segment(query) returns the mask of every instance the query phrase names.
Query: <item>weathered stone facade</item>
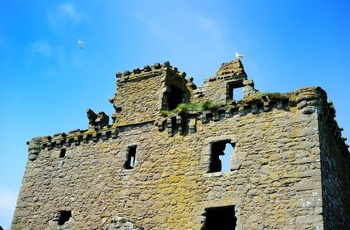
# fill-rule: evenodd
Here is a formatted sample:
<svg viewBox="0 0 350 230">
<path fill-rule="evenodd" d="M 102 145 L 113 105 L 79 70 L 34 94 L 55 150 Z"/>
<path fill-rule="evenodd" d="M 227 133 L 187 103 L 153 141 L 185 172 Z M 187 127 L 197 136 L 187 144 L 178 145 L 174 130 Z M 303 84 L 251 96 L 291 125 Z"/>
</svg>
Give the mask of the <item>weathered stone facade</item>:
<svg viewBox="0 0 350 230">
<path fill-rule="evenodd" d="M 334 118 L 335 111 L 325 92 L 319 87 L 307 87 L 283 94 L 272 93 L 265 94 L 255 90 L 253 81 L 248 79 L 240 59 L 222 65 L 216 76 L 206 79 L 204 84 L 197 89 L 192 80 L 167 62 L 117 74 L 117 94 L 110 100 L 116 111 L 112 116 L 113 124 L 106 124 L 106 115 L 87 110 L 89 121 L 88 130 L 75 130 L 44 137 L 36 137 L 29 141 L 29 157 L 13 221 L 12 228 L 37 229 L 232 229 L 342 229 L 350 224 L 350 161 L 348 147 Z M 166 114 L 161 110 L 173 110 L 179 102 L 203 104 L 209 100 L 222 103 L 205 111 L 194 108 Z M 230 171 L 222 173 L 220 157 L 226 144 L 234 147 L 229 161 Z M 243 100 L 235 101 L 234 89 L 243 86 Z"/>
</svg>

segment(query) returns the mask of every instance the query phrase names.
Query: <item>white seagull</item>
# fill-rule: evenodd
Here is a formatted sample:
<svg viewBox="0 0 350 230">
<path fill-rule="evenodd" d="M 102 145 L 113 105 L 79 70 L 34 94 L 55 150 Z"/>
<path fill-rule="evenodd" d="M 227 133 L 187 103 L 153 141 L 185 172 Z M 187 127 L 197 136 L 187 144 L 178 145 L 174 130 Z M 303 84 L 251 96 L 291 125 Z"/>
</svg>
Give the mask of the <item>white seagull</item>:
<svg viewBox="0 0 350 230">
<path fill-rule="evenodd" d="M 237 53 L 236 51 L 235 54 L 237 59 L 245 58 L 245 56 Z"/>
<path fill-rule="evenodd" d="M 79 39 L 78 40 L 78 44 L 79 44 L 81 49 L 82 49 L 84 42 Z"/>
</svg>

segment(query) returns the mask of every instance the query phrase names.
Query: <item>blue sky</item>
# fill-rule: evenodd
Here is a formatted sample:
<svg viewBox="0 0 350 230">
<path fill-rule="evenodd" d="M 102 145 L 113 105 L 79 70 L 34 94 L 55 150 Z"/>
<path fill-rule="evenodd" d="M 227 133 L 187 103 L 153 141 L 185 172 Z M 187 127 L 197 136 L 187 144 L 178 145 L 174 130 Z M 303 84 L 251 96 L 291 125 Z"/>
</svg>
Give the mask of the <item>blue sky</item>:
<svg viewBox="0 0 350 230">
<path fill-rule="evenodd" d="M 3 129 L 0 140 L 0 225 L 9 228 L 27 159 L 27 141 L 36 136 L 50 135 L 79 128 L 86 129 L 88 124 L 85 111 L 90 108 L 96 112 L 104 111 L 110 116 L 113 112 L 113 107 L 107 100 L 115 94 L 115 73 L 168 60 L 170 63 L 194 78 L 197 86 L 203 83 L 203 79 L 214 75 L 222 63 L 234 59 L 234 51 L 247 55 L 242 61 L 249 78 L 254 80 L 256 89 L 272 92 L 286 92 L 305 86 L 320 86 L 327 91 L 329 100 L 333 101 L 336 107 L 338 124 L 344 128 L 343 136 L 350 136 L 349 106 L 350 58 L 350 3 L 345 0 L 293 0 L 288 1 L 274 0 L 248 0 L 244 1 L 228 0 L 120 1 L 114 0 L 88 1 L 0 0 L 0 76 L 1 80 L 0 125 Z M 84 48 L 80 49 L 78 39 L 84 40 Z"/>
</svg>

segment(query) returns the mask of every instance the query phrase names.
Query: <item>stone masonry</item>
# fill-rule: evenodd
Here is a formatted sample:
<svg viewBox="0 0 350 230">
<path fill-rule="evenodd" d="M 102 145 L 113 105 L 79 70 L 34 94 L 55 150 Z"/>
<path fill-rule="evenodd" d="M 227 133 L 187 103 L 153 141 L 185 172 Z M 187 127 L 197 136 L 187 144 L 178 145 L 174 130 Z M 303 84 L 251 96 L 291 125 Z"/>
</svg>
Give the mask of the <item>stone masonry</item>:
<svg viewBox="0 0 350 230">
<path fill-rule="evenodd" d="M 287 93 L 264 93 L 255 89 L 253 81 L 248 79 L 240 59 L 223 64 L 215 76 L 205 79 L 204 84 L 197 88 L 192 79 L 167 62 L 117 74 L 117 92 L 110 100 L 116 112 L 111 115 L 113 122 L 109 125 L 109 116 L 102 112 L 96 113 L 87 108 L 88 126 L 86 130 L 75 130 L 50 136 L 34 137 L 27 143 L 29 156 L 12 224 L 12 229 L 150 229 L 155 230 L 186 229 L 346 229 L 350 224 L 350 160 L 348 148 L 335 119 L 335 110 L 333 104 L 327 100 L 326 92 L 319 87 L 306 87 Z M 235 93 L 237 88 L 243 88 L 242 99 L 237 101 Z M 182 103 L 193 106 L 180 110 L 177 106 Z M 223 150 L 230 145 L 234 151 L 228 153 Z M 230 154 L 229 162 L 225 162 L 221 157 Z M 222 167 L 227 164 L 230 172 L 224 172 Z"/>
</svg>

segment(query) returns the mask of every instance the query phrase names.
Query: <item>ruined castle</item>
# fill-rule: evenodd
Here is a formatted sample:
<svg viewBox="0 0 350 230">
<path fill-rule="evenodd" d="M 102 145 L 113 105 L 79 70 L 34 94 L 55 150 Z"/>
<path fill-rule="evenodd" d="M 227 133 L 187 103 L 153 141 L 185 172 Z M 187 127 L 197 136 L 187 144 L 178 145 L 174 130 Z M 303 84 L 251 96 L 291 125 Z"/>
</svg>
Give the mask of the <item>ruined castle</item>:
<svg viewBox="0 0 350 230">
<path fill-rule="evenodd" d="M 87 130 L 77 129 L 49 136 L 35 137 L 28 141 L 28 159 L 12 224 L 12 229 L 199 229 L 208 230 L 235 229 L 344 229 L 350 225 L 350 161 L 348 148 L 335 119 L 335 110 L 333 104 L 327 100 L 326 92 L 319 87 L 304 87 L 288 93 L 265 93 L 255 89 L 253 80 L 248 79 L 241 61 L 237 59 L 221 65 L 215 76 L 205 79 L 204 84 L 198 87 L 193 83 L 193 79 L 167 62 L 116 74 L 117 88 L 115 96 L 109 100 L 115 109 L 110 119 L 104 112 L 87 111 Z M 223 155 L 230 155 L 224 161 Z M 224 172 L 224 165 L 230 169 Z"/>
</svg>

